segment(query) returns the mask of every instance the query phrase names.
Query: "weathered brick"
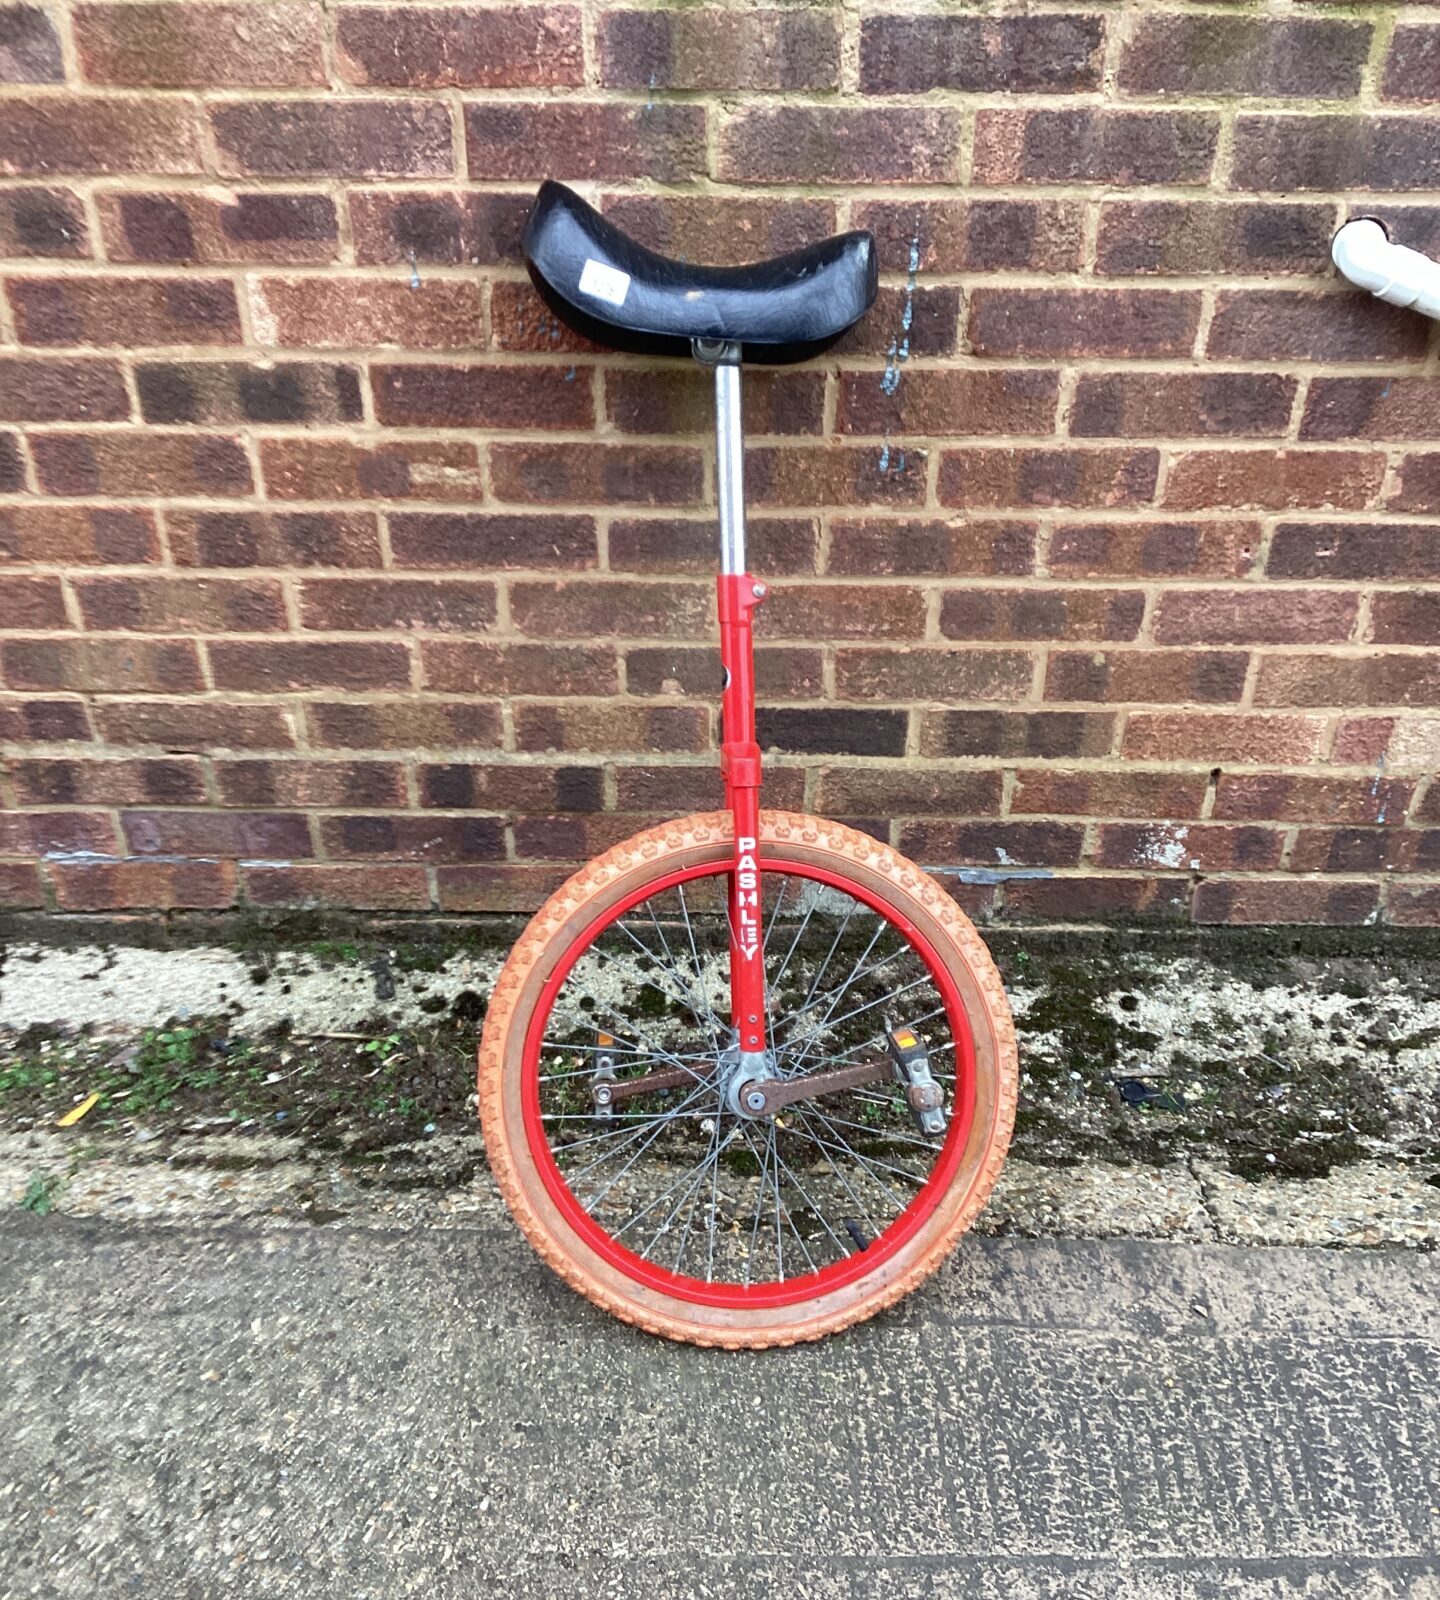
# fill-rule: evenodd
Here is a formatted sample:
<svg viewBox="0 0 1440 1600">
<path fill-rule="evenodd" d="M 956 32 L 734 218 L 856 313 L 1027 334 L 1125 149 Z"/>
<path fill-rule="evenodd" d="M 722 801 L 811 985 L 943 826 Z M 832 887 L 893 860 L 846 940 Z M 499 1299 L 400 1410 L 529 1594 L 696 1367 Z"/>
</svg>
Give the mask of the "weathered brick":
<svg viewBox="0 0 1440 1600">
<path fill-rule="evenodd" d="M 893 366 L 885 372 L 842 372 L 836 426 L 841 433 L 880 435 L 914 433 L 931 435 L 1052 434 L 1059 395 L 1058 373 L 1041 370 L 917 370 L 901 373 Z"/>
<path fill-rule="evenodd" d="M 495 749 L 503 738 L 500 711 L 497 704 L 472 701 L 452 701 L 438 698 L 406 699 L 391 696 L 382 701 L 309 701 L 304 711 L 311 744 L 319 748 L 354 750 L 415 750 L 430 753 L 440 749 L 454 754 L 468 749 Z"/>
<path fill-rule="evenodd" d="M 981 186 L 1032 182 L 1132 186 L 1151 184 L 1204 184 L 1209 178 L 1218 142 L 1219 118 L 1209 113 L 1121 111 L 1089 108 L 1017 110 L 983 109 L 977 113 L 973 181 Z"/>
<path fill-rule="evenodd" d="M 1110 753 L 1116 720 L 1113 714 L 1066 711 L 947 710 L 927 713 L 923 719 L 920 744 L 921 754 L 934 757 L 986 757 L 1010 759 L 1069 759 L 1102 757 Z"/>
<path fill-rule="evenodd" d="M 1412 524 L 1294 523 L 1279 525 L 1272 537 L 1266 565 L 1267 575 L 1280 578 L 1315 578 L 1403 580 L 1440 579 L 1440 528 Z"/>
<path fill-rule="evenodd" d="M 1428 835 L 1419 831 L 1394 828 L 1300 828 L 1288 864 L 1289 870 L 1299 873 L 1391 873 L 1412 871 Z M 1440 858 L 1432 858 L 1431 866 Z"/>
<path fill-rule="evenodd" d="M 1127 924 L 1137 919 L 1160 922 L 1175 921 L 1189 911 L 1189 883 L 1183 879 L 1088 873 L 1083 876 L 1058 876 L 1045 880 L 1017 880 L 1005 882 L 1005 915 L 1014 919 L 1101 921 L 1114 919 Z"/>
<path fill-rule="evenodd" d="M 1244 689 L 1250 657 L 1242 651 L 1145 650 L 1125 651 L 1052 651 L 1048 658 L 1044 698 L 1049 701 L 1113 703 L 1238 702 Z"/>
<path fill-rule="evenodd" d="M 1395 883 L 1389 886 L 1385 920 L 1399 926 L 1440 926 L 1440 881 L 1419 881 L 1412 883 Z"/>
<path fill-rule="evenodd" d="M 1352 592 L 1331 590 L 1273 589 L 1214 589 L 1174 590 L 1161 593 L 1153 625 L 1156 641 L 1163 644 L 1215 643 L 1220 644 L 1341 643 L 1350 637 L 1358 611 L 1358 596 Z"/>
<path fill-rule="evenodd" d="M 880 356 L 899 362 L 896 352 L 903 345 L 907 350 L 906 359 L 952 355 L 957 351 L 962 292 L 958 287 L 946 285 L 920 285 L 912 289 L 881 286 L 873 310 L 839 339 L 834 351 L 841 357 Z"/>
<path fill-rule="evenodd" d="M 1100 866 L 1125 869 L 1218 872 L 1230 870 L 1269 871 L 1279 867 L 1286 838 L 1285 829 L 1254 826 L 1220 826 L 1166 823 L 1155 824 L 1107 823 L 1098 828 L 1092 857 Z"/>
<path fill-rule="evenodd" d="M 363 412 L 358 370 L 342 363 L 281 361 L 260 366 L 241 361 L 136 362 L 136 381 L 144 420 L 149 423 L 260 424 L 360 422 Z"/>
<path fill-rule="evenodd" d="M 52 17 L 48 10 L 38 5 L 14 4 L 0 9 L 0 83 L 58 83 L 64 81 L 65 74 L 62 50 Z"/>
<path fill-rule="evenodd" d="M 24 504 L 0 509 L 0 557 L 15 561 L 61 563 L 67 566 L 149 563 L 157 558 L 159 546 L 152 512 L 138 509 L 38 504 Z"/>
<path fill-rule="evenodd" d="M 627 688 L 633 694 L 714 695 L 720 687 L 715 648 L 678 645 L 658 645 L 632 648 L 625 652 Z M 769 699 L 790 701 L 819 698 L 822 692 L 822 662 L 820 649 L 789 646 L 761 646 L 755 653 L 757 694 Z"/>
<path fill-rule="evenodd" d="M 96 911 L 146 909 L 220 909 L 232 904 L 237 889 L 235 864 L 223 861 L 164 861 L 120 860 L 76 863 L 55 862 L 47 870 L 61 911 Z"/>
<path fill-rule="evenodd" d="M 946 183 L 957 177 L 960 148 L 959 112 L 949 107 L 876 108 L 750 105 L 734 112 L 722 122 L 715 175 L 730 181 L 769 183 Z"/>
<path fill-rule="evenodd" d="M 519 819 L 514 828 L 516 854 L 523 858 L 578 861 L 590 859 L 660 820 L 651 816 L 619 814 L 589 815 L 571 813 L 557 816 L 536 816 Z"/>
<path fill-rule="evenodd" d="M 0 421 L 111 421 L 128 419 L 131 404 L 118 363 L 106 360 L 0 357 Z"/>
<path fill-rule="evenodd" d="M 259 262 L 301 263 L 333 261 L 339 250 L 336 202 L 322 193 L 175 192 L 141 193 L 123 191 L 98 195 L 97 202 L 107 254 L 112 261 L 214 265 Z"/>
<path fill-rule="evenodd" d="M 1261 544 L 1260 524 L 1245 522 L 1128 522 L 1059 525 L 1051 534 L 1045 565 L 1052 576 L 1079 578 L 1110 577 L 1245 577 L 1252 571 Z"/>
<path fill-rule="evenodd" d="M 472 502 L 484 498 L 476 445 L 466 442 L 387 441 L 373 445 L 342 438 L 305 437 L 262 440 L 259 451 L 267 492 L 276 499 L 385 499 Z"/>
<path fill-rule="evenodd" d="M 94 737 L 86 707 L 82 701 L 38 699 L 32 695 L 22 699 L 0 700 L 0 742 L 17 745 L 37 743 L 92 742 Z"/>
<path fill-rule="evenodd" d="M 320 4 L 291 3 L 257 7 L 252 4 L 191 4 L 181 0 L 161 0 L 150 4 L 84 4 L 73 7 L 72 22 L 81 71 L 89 82 L 107 85 L 163 88 L 210 87 L 306 87 L 326 82 L 323 58 L 324 13 Z"/>
<path fill-rule="evenodd" d="M 511 643 L 503 645 L 483 642 L 427 640 L 421 646 L 424 682 L 428 689 L 467 694 L 527 695 L 531 694 L 614 695 L 619 688 L 616 652 L 610 646 Z"/>
<path fill-rule="evenodd" d="M 349 865 L 307 864 L 244 865 L 240 874 L 244 901 L 255 906 L 310 908 L 340 907 L 373 910 L 427 910 L 431 903 L 426 871 L 422 865 Z"/>
<path fill-rule="evenodd" d="M 94 631 L 116 630 L 183 634 L 209 632 L 259 632 L 283 630 L 289 625 L 281 585 L 274 579 L 255 579 L 152 577 L 106 577 L 76 579 L 73 585 L 86 629 Z"/>
<path fill-rule="evenodd" d="M 1028 696 L 1033 675 L 1033 660 L 1027 651 L 907 647 L 902 649 L 842 648 L 836 651 L 836 697 L 842 700 L 947 701 L 1019 702 Z"/>
<path fill-rule="evenodd" d="M 0 629 L 25 632 L 53 629 L 67 629 L 69 624 L 59 578 L 54 576 L 23 576 L 10 574 L 0 588 Z"/>
<path fill-rule="evenodd" d="M 1311 382 L 1302 420 L 1301 438 L 1328 441 L 1360 438 L 1381 440 L 1440 439 L 1440 395 L 1429 378 L 1365 377 L 1318 377 Z"/>
<path fill-rule="evenodd" d="M 189 701 L 109 699 L 98 702 L 95 713 L 98 730 L 103 741 L 117 747 L 159 747 L 169 750 L 190 750 L 207 753 L 225 750 L 285 750 L 294 747 L 295 737 L 282 705 L 257 701 L 230 702 L 213 700 Z"/>
<path fill-rule="evenodd" d="M 1430 654 L 1372 652 L 1362 656 L 1264 654 L 1254 693 L 1256 705 L 1297 706 L 1335 706 L 1349 711 L 1358 706 L 1440 706 L 1440 657 Z"/>
<path fill-rule="evenodd" d="M 532 182 L 537 169 L 556 179 L 602 181 L 650 178 L 663 182 L 685 182 L 706 171 L 704 108 L 698 105 L 662 104 L 644 105 L 621 102 L 584 103 L 560 100 L 545 102 L 494 102 L 466 105 L 464 112 L 468 176 L 472 179 Z"/>
<path fill-rule="evenodd" d="M 714 425 L 713 377 L 701 369 L 671 365 L 655 371 L 630 365 L 605 371 L 605 411 L 613 425 L 623 433 L 676 435 L 693 434 L 710 435 Z M 825 382 L 820 371 L 761 368 L 746 375 L 744 395 L 744 424 L 749 436 L 815 434 L 822 432 Z"/>
<path fill-rule="evenodd" d="M 835 638 L 918 639 L 924 634 L 926 603 L 921 589 L 897 585 L 803 585 L 771 588 L 757 619 L 757 630 L 765 639 L 784 638 L 829 640 Z"/>
<path fill-rule="evenodd" d="M 746 491 L 753 503 L 808 509 L 816 505 L 917 505 L 925 499 L 926 450 L 918 449 L 886 446 L 831 446 L 755 447 L 745 451 Z"/>
<path fill-rule="evenodd" d="M 528 281 L 522 282 L 505 280 L 492 285 L 490 295 L 490 350 L 554 355 L 569 354 L 595 355 L 603 348 L 573 329 L 553 312 Z"/>
<path fill-rule="evenodd" d="M 1440 30 L 1432 23 L 1401 23 L 1392 33 L 1381 80 L 1381 93 L 1385 100 L 1429 103 L 1440 102 Z"/>
<path fill-rule="evenodd" d="M 589 368 L 563 367 L 402 364 L 373 366 L 372 379 L 379 421 L 389 426 L 439 428 L 587 428 L 593 423 Z"/>
<path fill-rule="evenodd" d="M 943 505 L 1000 509 L 1060 506 L 1092 508 L 1148 504 L 1154 497 L 1159 468 L 1159 452 L 1152 449 L 1065 449 L 1009 446 L 944 451 L 940 464 L 937 495 Z"/>
<path fill-rule="evenodd" d="M 0 908 L 11 910 L 37 908 L 45 905 L 45 895 L 38 868 L 35 864 L 15 862 L 0 863 Z"/>
<path fill-rule="evenodd" d="M 63 98 L 11 95 L 0 106 L 0 174 L 43 176 L 58 173 L 109 174 L 200 174 L 204 169 L 197 111 L 190 101 L 121 96 L 70 96 Z"/>
<path fill-rule="evenodd" d="M 1136 589 L 1026 587 L 1014 588 L 953 589 L 943 596 L 938 627 L 943 636 L 961 640 L 1027 641 L 1132 640 L 1138 635 L 1145 608 L 1144 592 Z"/>
<path fill-rule="evenodd" d="M 450 817 L 431 813 L 415 815 L 348 815 L 324 817 L 319 826 L 327 854 L 335 858 L 379 857 L 418 860 L 462 861 L 469 859 L 500 859 L 504 853 L 504 829 L 499 817 Z"/>
<path fill-rule="evenodd" d="M 1376 451 L 1279 450 L 1191 451 L 1173 460 L 1161 504 L 1182 509 L 1255 508 L 1277 510 L 1312 509 L 1362 509 L 1376 500 L 1387 468 L 1384 456 Z"/>
<path fill-rule="evenodd" d="M 1105 20 L 1098 16 L 1037 15 L 990 18 L 954 16 L 880 15 L 863 18 L 860 42 L 860 83 L 863 93 L 916 93 L 939 88 L 973 92 L 1068 92 L 1099 88 L 1105 33 Z"/>
<path fill-rule="evenodd" d="M 478 283 L 434 278 L 415 286 L 402 280 L 330 276 L 324 279 L 267 277 L 250 281 L 250 305 L 252 321 L 258 343 L 285 347 L 346 348 L 472 349 L 481 340 L 481 303 Z"/>
<path fill-rule="evenodd" d="M 1381 778 L 1376 775 L 1347 778 L 1285 773 L 1222 773 L 1217 781 L 1213 811 L 1215 818 L 1286 822 L 1322 822 L 1339 825 L 1374 825 L 1402 817 L 1415 788 L 1413 780 Z"/>
<path fill-rule="evenodd" d="M 170 510 L 165 517 L 172 559 L 178 566 L 234 568 L 257 567 L 375 567 L 381 564 L 378 528 L 374 515 L 355 512 L 262 512 Z"/>
<path fill-rule="evenodd" d="M 707 708 L 690 705 L 635 706 L 607 704 L 584 700 L 574 702 L 522 703 L 514 708 L 515 743 L 521 751 L 702 752 L 710 744 L 710 720 Z"/>
<path fill-rule="evenodd" d="M 182 811 L 125 811 L 120 816 L 128 850 L 135 855 L 182 855 L 287 859 L 313 856 L 308 819 L 299 813 L 186 810 Z"/>
<path fill-rule="evenodd" d="M 1232 290 L 1219 292 L 1206 348 L 1211 356 L 1252 361 L 1315 361 L 1420 360 L 1429 344 L 1427 328 L 1372 297 L 1296 290 Z"/>
<path fill-rule="evenodd" d="M 791 708 L 761 707 L 757 714 L 757 739 L 763 748 L 806 754 L 822 753 L 885 756 L 898 756 L 904 752 L 907 716 L 903 711 L 841 708 Z"/>
<path fill-rule="evenodd" d="M 209 112 L 211 130 L 219 155 L 219 170 L 222 174 L 267 176 L 279 178 L 328 177 L 405 177 L 452 176 L 454 167 L 450 118 L 446 106 L 424 101 L 333 99 L 249 100 L 212 105 Z"/>
<path fill-rule="evenodd" d="M 421 806 L 427 808 L 515 812 L 600 811 L 604 804 L 603 769 L 600 765 L 488 763 L 423 763 L 416 771 Z"/>
<path fill-rule="evenodd" d="M 300 600 L 302 626 L 319 631 L 387 631 L 396 629 L 467 633 L 485 631 L 495 624 L 497 603 L 495 583 L 482 580 L 435 579 L 385 578 L 307 579 L 301 587 Z"/>
<path fill-rule="evenodd" d="M 1122 358 L 1190 355 L 1199 323 L 1200 297 L 1197 293 L 1152 289 L 1034 289 L 978 288 L 972 296 L 967 334 L 971 350 L 981 356 L 1105 356 Z"/>
<path fill-rule="evenodd" d="M 1224 436 L 1262 436 L 1282 434 L 1287 428 L 1299 381 L 1281 374 L 1213 373 L 1111 373 L 1080 376 L 1070 423 L 1070 433 L 1082 437 L 1149 438 Z"/>
<path fill-rule="evenodd" d="M 855 767 L 826 765 L 819 769 L 819 805 L 827 815 L 874 817 L 908 815 L 994 817 L 1000 810 L 1003 788 L 1001 773 L 995 771 L 922 769 L 912 766 Z"/>
<path fill-rule="evenodd" d="M 1379 898 L 1378 885 L 1359 883 L 1330 884 L 1323 881 L 1284 879 L 1212 879 L 1195 887 L 1193 920 L 1203 924 L 1275 924 L 1300 923 L 1342 925 L 1364 924 L 1374 920 Z"/>
<path fill-rule="evenodd" d="M 606 534 L 611 571 L 711 575 L 717 566 L 720 534 L 716 522 L 662 517 L 615 519 Z M 747 519 L 747 562 L 750 572 L 766 576 L 810 574 L 816 570 L 819 536 L 814 519 L 758 517 Z"/>
<path fill-rule="evenodd" d="M 1133 713 L 1128 716 L 1120 752 L 1126 758 L 1138 760 L 1220 762 L 1233 764 L 1306 763 L 1317 759 L 1327 731 L 1327 723 L 1320 717 L 1184 712 Z"/>
<path fill-rule="evenodd" d="M 1051 814 L 1105 817 L 1196 818 L 1204 799 L 1208 780 L 1204 774 L 1117 770 L 1068 770 L 1048 768 L 1020 768 L 1010 802 L 1011 813 L 1028 815 Z"/>
<path fill-rule="evenodd" d="M 1440 589 L 1427 592 L 1379 593 L 1373 596 L 1368 638 L 1376 643 L 1433 646 L 1440 645 Z"/>
<path fill-rule="evenodd" d="M 406 790 L 404 767 L 398 762 L 275 760 L 216 760 L 214 770 L 218 796 L 222 805 L 243 807 L 324 808 L 405 806 Z"/>
<path fill-rule="evenodd" d="M 391 514 L 388 521 L 393 556 L 396 566 L 418 568 L 476 568 L 562 566 L 568 568 L 594 567 L 597 559 L 595 521 L 589 516 L 428 512 Z"/>
<path fill-rule="evenodd" d="M 68 854 L 81 852 L 108 853 L 115 848 L 116 832 L 107 813 L 69 811 L 51 812 L 18 812 L 0 813 L 0 855 Z"/>
<path fill-rule="evenodd" d="M 1434 514 L 1440 507 L 1440 451 L 1407 455 L 1403 458 L 1400 469 L 1399 485 L 1387 500 L 1387 505 L 1394 510 Z"/>
<path fill-rule="evenodd" d="M 650 636 L 691 638 L 708 633 L 712 626 L 713 598 L 710 584 L 624 580 L 599 580 L 513 582 L 510 597 L 512 623 L 519 632 L 536 637 Z"/>
<path fill-rule="evenodd" d="M 1067 867 L 1079 865 L 1085 830 L 1080 826 L 1049 822 L 988 821 L 977 823 L 939 823 L 907 824 L 901 828 L 899 847 L 905 855 L 928 863 Z"/>
<path fill-rule="evenodd" d="M 22 493 L 26 486 L 26 467 L 19 434 L 12 430 L 0 430 L 0 494 Z"/>
<path fill-rule="evenodd" d="M 0 256 L 30 258 L 82 258 L 91 254 L 89 231 L 81 199 L 72 189 L 25 185 L 0 187 Z"/>
<path fill-rule="evenodd" d="M 501 913 L 530 912 L 538 908 L 569 875 L 568 867 L 509 863 L 486 865 L 444 866 L 435 869 L 440 905 L 447 912 L 490 912 Z"/>
<path fill-rule="evenodd" d="M 274 640 L 265 642 L 211 642 L 207 649 L 216 686 L 222 689 L 269 692 L 330 687 L 358 690 L 408 687 L 410 675 L 408 650 L 402 643 L 376 642 Z"/>
<path fill-rule="evenodd" d="M 677 446 L 592 444 L 496 443 L 490 447 L 492 481 L 497 500 L 515 503 L 628 504 L 686 506 L 700 503 L 703 476 L 702 459 L 698 449 Z"/>
<path fill-rule="evenodd" d="M 957 576 L 1025 576 L 1033 570 L 1036 544 L 1036 525 L 1025 521 L 988 521 L 965 518 L 940 519 L 834 518 L 831 523 L 828 570 L 831 574 L 869 577 L 938 575 Z"/>
<path fill-rule="evenodd" d="M 571 5 L 497 5 L 468 7 L 341 5 L 336 20 L 339 71 L 348 82 L 370 86 L 430 88 L 461 87 L 500 88 L 580 85 L 584 80 L 580 9 Z"/>
<path fill-rule="evenodd" d="M 1404 191 L 1440 187 L 1440 119 L 1413 116 L 1369 115 L 1242 115 L 1237 119 L 1231 181 L 1233 188 L 1272 191 Z"/>
<path fill-rule="evenodd" d="M 825 90 L 839 87 L 840 31 L 838 16 L 824 10 L 748 8 L 742 11 L 704 7 L 682 10 L 614 10 L 601 13 L 597 34 L 599 81 L 609 88 L 698 90 Z"/>
<path fill-rule="evenodd" d="M 49 493 L 72 496 L 244 496 L 252 492 L 253 482 L 248 458 L 239 439 L 232 436 L 135 430 L 126 432 L 44 434 L 33 437 L 30 445 L 41 487 Z"/>
<path fill-rule="evenodd" d="M 0 644 L 0 665 L 6 685 L 13 689 L 68 690 L 113 693 L 118 690 L 181 693 L 200 691 L 204 686 L 195 644 L 191 640 L 73 639 L 13 640 Z"/>
<path fill-rule="evenodd" d="M 1362 716 L 1342 719 L 1337 729 L 1331 760 L 1339 764 L 1373 765 L 1383 757 L 1385 766 L 1393 771 L 1425 773 L 1440 770 L 1440 718 Z"/>
<path fill-rule="evenodd" d="M 356 260 L 362 264 L 385 264 L 414 261 L 454 265 L 518 264 L 521 260 L 521 237 L 532 199 L 527 195 L 500 193 L 467 193 L 443 190 L 390 192 L 385 190 L 353 190 L 348 197 Z"/>
<path fill-rule="evenodd" d="M 234 285 L 227 279 L 94 277 L 10 278 L 5 285 L 21 343 L 51 346 L 77 345 L 139 347 L 166 345 L 239 344 L 241 332 Z"/>
<path fill-rule="evenodd" d="M 1293 97 L 1350 99 L 1358 92 L 1374 29 L 1372 23 L 1337 19 L 1284 19 L 1241 16 L 1154 14 L 1138 17 L 1122 54 L 1118 82 L 1121 93 L 1140 95 Z"/>
<path fill-rule="evenodd" d="M 1084 211 L 1079 201 L 1068 199 L 971 199 L 967 200 L 863 201 L 852 206 L 852 224 L 873 232 L 882 269 L 903 272 L 942 272 L 1018 270 L 1062 272 L 1079 269 L 1082 254 Z"/>
<path fill-rule="evenodd" d="M 762 195 L 614 195 L 603 196 L 601 209 L 610 221 L 641 243 L 663 254 L 718 265 L 741 265 L 794 251 L 822 240 L 837 231 L 835 205 L 821 198 L 779 198 Z"/>
<path fill-rule="evenodd" d="M 1315 276 L 1323 270 L 1336 220 L 1330 205 L 1187 200 L 1108 201 L 1101 206 L 1097 247 L 1096 272 L 1116 276 L 1257 273 Z"/>
</svg>

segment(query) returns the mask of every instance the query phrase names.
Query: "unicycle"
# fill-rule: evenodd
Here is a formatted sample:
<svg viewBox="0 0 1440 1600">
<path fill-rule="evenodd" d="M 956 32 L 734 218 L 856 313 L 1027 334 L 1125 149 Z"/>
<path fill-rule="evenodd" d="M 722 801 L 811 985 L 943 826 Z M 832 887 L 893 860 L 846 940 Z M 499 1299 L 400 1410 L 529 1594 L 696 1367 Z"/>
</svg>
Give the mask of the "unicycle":
<svg viewBox="0 0 1440 1600">
<path fill-rule="evenodd" d="M 1018 1083 L 1013 1023 L 995 964 L 970 921 L 935 879 L 872 836 L 814 816 L 760 809 L 762 758 L 756 740 L 752 626 L 767 589 L 746 572 L 740 361 L 793 362 L 823 351 L 872 307 L 878 283 L 873 238 L 856 231 L 752 267 L 713 269 L 665 259 L 629 239 L 566 187 L 549 181 L 539 191 L 523 240 L 530 276 L 556 314 L 588 338 L 620 350 L 690 356 L 713 370 L 720 549 L 718 604 L 725 807 L 644 830 L 582 867 L 540 909 L 512 950 L 494 986 L 479 1051 L 479 1105 L 489 1160 L 505 1200 L 539 1255 L 577 1290 L 619 1318 L 671 1339 L 735 1348 L 794 1344 L 843 1329 L 900 1300 L 942 1262 L 986 1202 L 1009 1146 Z"/>
</svg>

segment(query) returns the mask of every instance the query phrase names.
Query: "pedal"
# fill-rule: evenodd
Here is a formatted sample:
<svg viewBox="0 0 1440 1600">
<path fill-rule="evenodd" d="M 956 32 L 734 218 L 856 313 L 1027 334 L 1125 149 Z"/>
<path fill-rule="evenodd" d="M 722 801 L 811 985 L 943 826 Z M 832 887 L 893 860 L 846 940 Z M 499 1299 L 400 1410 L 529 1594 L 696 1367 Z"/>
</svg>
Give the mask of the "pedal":
<svg viewBox="0 0 1440 1600">
<path fill-rule="evenodd" d="M 603 1031 L 596 1034 L 596 1046 L 595 1063 L 591 1078 L 590 1092 L 595 1115 L 600 1120 L 610 1120 L 613 1116 L 613 1085 L 616 1078 L 615 1039 Z"/>
<path fill-rule="evenodd" d="M 936 1135 L 945 1133 L 947 1121 L 944 1105 L 944 1092 L 931 1073 L 927 1047 L 914 1031 L 903 1025 L 887 1030 L 886 1040 L 896 1080 L 904 1087 L 906 1100 L 918 1129 L 922 1134 Z"/>
</svg>

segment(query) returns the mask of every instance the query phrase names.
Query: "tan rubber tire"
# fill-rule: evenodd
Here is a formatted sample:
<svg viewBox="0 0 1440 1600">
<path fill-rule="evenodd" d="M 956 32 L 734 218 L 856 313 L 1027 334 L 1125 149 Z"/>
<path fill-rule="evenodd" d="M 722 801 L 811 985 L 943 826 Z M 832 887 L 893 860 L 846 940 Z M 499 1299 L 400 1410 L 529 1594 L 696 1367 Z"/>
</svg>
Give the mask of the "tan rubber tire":
<svg viewBox="0 0 1440 1600">
<path fill-rule="evenodd" d="M 545 1187 L 527 1141 L 523 1121 L 522 1060 L 533 1008 L 562 955 L 600 914 L 648 881 L 683 867 L 730 860 L 732 832 L 729 812 L 692 815 L 638 834 L 583 867 L 544 904 L 515 946 L 496 982 L 483 1030 L 479 1056 L 479 1107 L 490 1164 L 507 1204 L 537 1252 L 569 1285 L 612 1314 L 657 1335 L 705 1346 L 755 1349 L 812 1340 L 848 1327 L 897 1302 L 939 1266 L 985 1204 L 1001 1169 L 1013 1127 L 1017 1082 L 1015 1035 L 1009 1007 L 993 960 L 971 922 L 932 877 L 885 845 L 855 830 L 810 816 L 766 811 L 761 813 L 761 860 L 826 868 L 864 886 L 920 929 L 957 982 L 974 1036 L 977 1071 L 975 1118 L 956 1178 L 922 1228 L 871 1274 L 796 1305 L 742 1311 L 696 1304 L 636 1282 L 598 1255 L 564 1218 Z"/>
</svg>

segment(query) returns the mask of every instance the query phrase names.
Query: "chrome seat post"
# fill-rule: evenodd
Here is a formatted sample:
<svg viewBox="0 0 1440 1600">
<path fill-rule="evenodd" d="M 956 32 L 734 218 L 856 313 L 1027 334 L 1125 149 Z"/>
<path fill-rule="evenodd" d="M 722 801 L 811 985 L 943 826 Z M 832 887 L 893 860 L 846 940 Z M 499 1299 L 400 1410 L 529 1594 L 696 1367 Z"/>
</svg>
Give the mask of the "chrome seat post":
<svg viewBox="0 0 1440 1600">
<path fill-rule="evenodd" d="M 719 517 L 722 573 L 732 576 L 746 572 L 746 555 L 740 355 L 739 345 L 723 341 L 694 340 L 691 346 L 697 362 L 714 368 L 716 456 L 716 491 Z"/>
</svg>

